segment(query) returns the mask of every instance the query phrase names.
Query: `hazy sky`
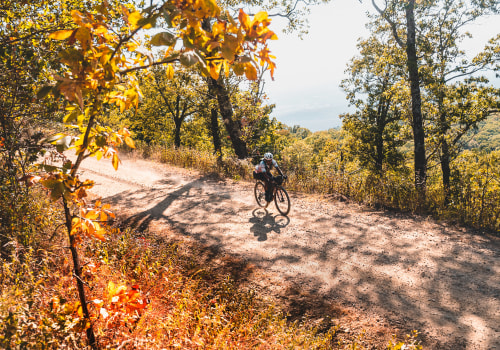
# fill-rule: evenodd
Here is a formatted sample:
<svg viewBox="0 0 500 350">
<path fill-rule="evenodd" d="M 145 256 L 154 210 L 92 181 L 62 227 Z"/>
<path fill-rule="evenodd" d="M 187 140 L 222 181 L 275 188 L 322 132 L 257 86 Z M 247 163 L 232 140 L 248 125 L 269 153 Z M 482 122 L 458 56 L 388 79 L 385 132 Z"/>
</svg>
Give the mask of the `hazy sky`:
<svg viewBox="0 0 500 350">
<path fill-rule="evenodd" d="M 309 32 L 301 41 L 296 34 L 285 34 L 275 29 L 280 39 L 270 43 L 271 52 L 276 56 L 277 67 L 274 81 L 267 81 L 265 87 L 270 103 L 275 103 L 276 107 L 272 116 L 289 126 L 300 125 L 314 131 L 325 130 L 342 125 L 338 115 L 350 111 L 344 93 L 339 87 L 341 80 L 345 77 L 344 72 L 349 59 L 357 54 L 356 44 L 359 37 L 367 38 L 369 34 L 365 27 L 367 20 L 366 11 L 374 12 L 370 2 L 366 1 L 362 4 L 354 0 L 334 0 L 330 3 L 313 7 L 309 17 L 310 27 Z M 475 34 L 475 39 L 465 46 L 468 50 L 477 52 L 496 33 L 500 32 L 500 20 L 498 16 L 480 22 L 469 30 Z M 272 28 L 278 28 L 281 22 L 273 18 Z M 495 85 L 500 87 L 500 80 L 495 78 Z"/>
</svg>

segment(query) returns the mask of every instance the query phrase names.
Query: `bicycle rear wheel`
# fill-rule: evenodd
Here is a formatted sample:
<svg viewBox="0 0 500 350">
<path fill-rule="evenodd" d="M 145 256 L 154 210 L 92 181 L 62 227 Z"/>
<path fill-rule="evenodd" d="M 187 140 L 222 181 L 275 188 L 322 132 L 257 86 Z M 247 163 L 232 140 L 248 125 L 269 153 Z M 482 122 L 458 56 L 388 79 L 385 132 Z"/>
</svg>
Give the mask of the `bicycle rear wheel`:
<svg viewBox="0 0 500 350">
<path fill-rule="evenodd" d="M 257 181 L 255 185 L 254 192 L 257 203 L 260 207 L 265 207 L 267 203 L 266 204 L 265 195 L 265 186 L 263 182 L 259 181 Z"/>
<path fill-rule="evenodd" d="M 283 187 L 279 186 L 277 186 L 274 199 L 276 207 L 280 213 L 284 216 L 285 216 L 289 213 L 291 205 L 290 206 L 290 201 L 289 196 L 287 192 Z"/>
</svg>

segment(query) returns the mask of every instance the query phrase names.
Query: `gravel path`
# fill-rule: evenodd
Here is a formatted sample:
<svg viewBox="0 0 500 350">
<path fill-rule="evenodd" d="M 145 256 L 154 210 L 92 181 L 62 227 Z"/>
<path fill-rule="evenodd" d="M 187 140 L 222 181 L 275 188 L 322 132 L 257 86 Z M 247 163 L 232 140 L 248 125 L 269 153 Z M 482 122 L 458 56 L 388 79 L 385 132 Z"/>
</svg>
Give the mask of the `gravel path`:
<svg viewBox="0 0 500 350">
<path fill-rule="evenodd" d="M 252 183 L 214 180 L 194 172 L 141 160 L 125 159 L 116 173 L 109 162 L 89 159 L 83 163 L 82 177 L 92 179 L 97 183 L 93 191 L 117 208 L 126 222 L 141 230 L 161 232 L 162 227 L 173 227 L 184 239 L 214 248 L 223 256 L 237 257 L 260 272 L 249 277 L 255 286 L 288 302 L 289 307 L 310 308 L 321 307 L 322 312 L 340 316 L 339 306 L 366 314 L 363 327 L 395 327 L 405 331 L 415 329 L 421 331 L 427 349 L 500 349 L 500 242 L 499 238 L 482 236 L 424 218 L 373 210 L 314 196 L 291 193 L 292 207 L 288 217 L 280 216 L 273 204 L 266 210 L 256 207 Z"/>
</svg>

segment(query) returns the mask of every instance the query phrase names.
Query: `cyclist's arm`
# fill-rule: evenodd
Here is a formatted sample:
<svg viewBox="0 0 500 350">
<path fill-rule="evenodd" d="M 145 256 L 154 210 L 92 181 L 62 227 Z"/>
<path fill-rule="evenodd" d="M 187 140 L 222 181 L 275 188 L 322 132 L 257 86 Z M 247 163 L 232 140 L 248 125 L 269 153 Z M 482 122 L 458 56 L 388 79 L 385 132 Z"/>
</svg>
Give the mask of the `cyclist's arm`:
<svg viewBox="0 0 500 350">
<path fill-rule="evenodd" d="M 263 174 L 263 175 L 269 182 L 272 178 L 272 174 L 270 174 L 267 170 L 266 172 L 266 167 L 262 160 L 256 167 L 255 171 L 258 173 Z"/>
<path fill-rule="evenodd" d="M 284 177 L 284 174 L 279 166 L 276 164 L 275 167 L 279 174 Z"/>
</svg>

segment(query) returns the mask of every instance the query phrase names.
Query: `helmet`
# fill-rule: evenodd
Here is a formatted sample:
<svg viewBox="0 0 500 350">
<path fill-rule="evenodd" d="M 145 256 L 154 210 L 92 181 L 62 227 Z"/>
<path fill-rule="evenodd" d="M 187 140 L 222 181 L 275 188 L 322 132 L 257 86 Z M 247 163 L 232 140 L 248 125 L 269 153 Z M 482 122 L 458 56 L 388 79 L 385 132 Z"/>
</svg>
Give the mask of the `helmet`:
<svg viewBox="0 0 500 350">
<path fill-rule="evenodd" d="M 268 152 L 264 154 L 264 159 L 267 160 L 272 160 L 273 158 L 273 154 Z"/>
</svg>

